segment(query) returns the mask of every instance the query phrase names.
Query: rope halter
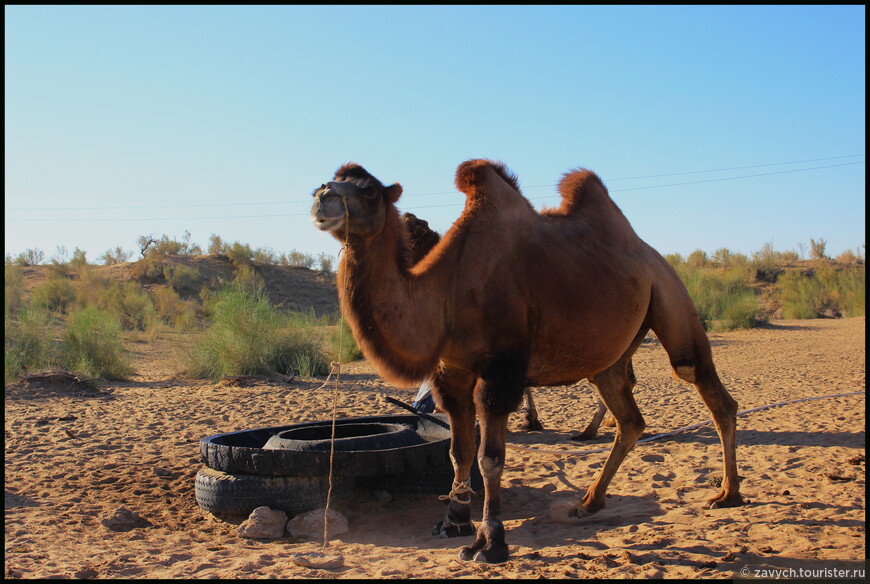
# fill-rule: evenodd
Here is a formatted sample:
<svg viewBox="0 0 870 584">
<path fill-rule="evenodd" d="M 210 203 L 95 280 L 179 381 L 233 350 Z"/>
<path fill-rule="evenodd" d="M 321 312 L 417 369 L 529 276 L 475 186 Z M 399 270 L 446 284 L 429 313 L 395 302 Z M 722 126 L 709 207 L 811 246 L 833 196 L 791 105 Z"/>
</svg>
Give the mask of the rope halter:
<svg viewBox="0 0 870 584">
<path fill-rule="evenodd" d="M 471 481 L 470 477 L 464 481 L 458 482 L 454 480 L 452 484 L 452 488 L 449 494 L 439 496 L 439 500 L 448 500 L 460 504 L 471 504 L 471 495 L 474 491 L 471 487 Z M 464 494 L 468 494 L 468 498 L 464 500 L 459 497 Z"/>
</svg>

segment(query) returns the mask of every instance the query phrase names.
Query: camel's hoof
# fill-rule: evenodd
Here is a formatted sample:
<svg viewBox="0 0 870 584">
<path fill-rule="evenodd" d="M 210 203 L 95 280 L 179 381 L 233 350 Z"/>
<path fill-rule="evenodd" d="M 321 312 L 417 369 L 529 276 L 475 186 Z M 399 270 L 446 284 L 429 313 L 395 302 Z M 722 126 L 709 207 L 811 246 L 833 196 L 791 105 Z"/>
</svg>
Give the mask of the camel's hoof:
<svg viewBox="0 0 870 584">
<path fill-rule="evenodd" d="M 460 549 L 459 558 L 464 561 L 474 561 L 479 563 L 496 564 L 506 562 L 509 558 L 508 548 L 505 544 L 504 546 L 492 546 L 478 550 L 473 547 L 466 546 Z"/>
<path fill-rule="evenodd" d="M 432 534 L 437 536 L 443 539 L 448 538 L 473 535 L 475 532 L 474 524 L 471 522 L 460 524 L 452 524 L 445 527 L 444 525 L 444 521 L 440 521 L 433 529 Z"/>
<path fill-rule="evenodd" d="M 731 495 L 727 495 L 721 492 L 718 496 L 708 500 L 705 506 L 706 509 L 715 509 L 741 506 L 745 504 L 743 497 L 738 493 Z"/>
<path fill-rule="evenodd" d="M 576 501 L 565 500 L 567 501 L 557 501 L 552 504 L 550 508 L 551 517 L 554 521 L 571 524 L 579 524 L 583 518 L 594 513 L 597 510 L 591 510 Z"/>
<path fill-rule="evenodd" d="M 539 421 L 529 421 L 520 424 L 519 429 L 523 431 L 543 431 L 545 426 Z"/>
<path fill-rule="evenodd" d="M 570 440 L 575 441 L 588 441 L 596 438 L 598 432 L 588 432 L 584 431 L 584 432 L 576 436 L 570 438 Z"/>
</svg>

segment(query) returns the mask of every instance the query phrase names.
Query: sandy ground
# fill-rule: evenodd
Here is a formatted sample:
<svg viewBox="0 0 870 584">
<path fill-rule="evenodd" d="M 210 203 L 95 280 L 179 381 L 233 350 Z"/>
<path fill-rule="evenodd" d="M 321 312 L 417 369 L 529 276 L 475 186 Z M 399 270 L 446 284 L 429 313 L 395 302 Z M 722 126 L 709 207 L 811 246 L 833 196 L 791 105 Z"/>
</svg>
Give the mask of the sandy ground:
<svg viewBox="0 0 870 584">
<path fill-rule="evenodd" d="M 753 576 L 763 569 L 863 568 L 865 557 L 865 319 L 778 321 L 762 329 L 710 334 L 720 375 L 742 410 L 807 397 L 862 392 L 857 395 L 809 401 L 764 410 L 739 417 L 738 460 L 746 506 L 706 511 L 702 503 L 716 492 L 711 483 L 722 476 L 719 441 L 711 425 L 637 446 L 629 455 L 609 489 L 607 508 L 576 526 L 551 520 L 550 504 L 582 495 L 607 453 L 583 453 L 610 444 L 614 430 L 607 427 L 592 445 L 567 440 L 587 423 L 596 403 L 588 383 L 534 390 L 546 431 L 518 432 L 519 415 L 512 415 L 503 485 L 503 509 L 511 560 L 495 566 L 461 562 L 456 552 L 472 538 L 442 540 L 429 535 L 445 507 L 434 495 L 398 495 L 387 501 L 361 492 L 341 508 L 350 523 L 350 531 L 329 541 L 253 540 L 238 537 L 238 523 L 213 516 L 196 506 L 193 477 L 202 466 L 197 449 L 200 437 L 232 431 L 330 418 L 334 386 L 321 381 L 263 382 L 242 389 L 175 378 L 170 341 L 136 345 L 139 377 L 95 391 L 74 391 L 60 387 L 5 387 L 5 574 L 22 578 L 469 578 L 656 577 L 675 578 Z M 691 386 L 673 381 L 661 346 L 651 339 L 636 353 L 637 397 L 651 436 L 710 418 Z M 343 366 L 339 417 L 403 413 L 383 399 L 389 395 L 410 403 L 414 391 L 386 386 L 363 361 Z M 100 522 L 122 505 L 151 522 L 151 526 L 115 532 Z M 342 556 L 343 566 L 328 570 L 297 566 L 291 557 L 316 552 Z M 472 515 L 479 520 L 482 497 L 475 496 Z"/>
</svg>

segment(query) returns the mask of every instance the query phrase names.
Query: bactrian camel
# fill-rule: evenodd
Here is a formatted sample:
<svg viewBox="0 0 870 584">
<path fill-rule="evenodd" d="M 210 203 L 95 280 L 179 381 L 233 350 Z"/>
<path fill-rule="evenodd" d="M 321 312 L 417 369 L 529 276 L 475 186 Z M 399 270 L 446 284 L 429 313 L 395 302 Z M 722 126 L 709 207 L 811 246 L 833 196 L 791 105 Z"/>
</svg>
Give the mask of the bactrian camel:
<svg viewBox="0 0 870 584">
<path fill-rule="evenodd" d="M 458 165 L 454 183 L 466 197 L 464 211 L 422 262 L 411 266 L 407 233 L 395 204 L 403 191 L 398 183 L 386 186 L 354 162 L 339 167 L 332 180 L 314 190 L 313 223 L 345 244 L 337 275 L 341 308 L 364 355 L 388 382 L 410 387 L 431 376 L 435 401 L 449 417 L 454 481 L 444 519 L 435 526 L 434 533 L 446 537 L 475 534 L 471 518 L 470 469 L 476 458 L 485 484 L 482 517 L 472 544 L 461 548 L 459 558 L 498 564 L 510 558 L 501 517 L 500 480 L 504 466 L 506 426 L 509 414 L 520 406 L 526 386 L 567 385 L 588 378 L 616 420 L 615 440 L 603 466 L 570 513 L 578 518 L 604 508 L 607 486 L 646 425 L 632 395 L 631 358 L 650 328 L 657 334 L 676 376 L 694 385 L 712 414 L 723 449 L 724 475 L 720 491 L 706 503 L 709 508 L 740 505 L 736 452 L 736 403 L 723 386 L 714 367 L 710 343 L 686 290 L 669 263 L 638 237 L 597 176 L 586 169 L 566 173 L 558 186 L 562 199 L 560 207 L 538 213 L 520 192 L 517 179 L 502 163 L 477 158 Z M 475 416 L 480 426 L 480 444 L 475 454 Z"/>
<path fill-rule="evenodd" d="M 422 260 L 440 240 L 440 234 L 430 228 L 428 222 L 411 213 L 407 212 L 402 215 L 402 220 L 409 234 L 410 257 L 412 266 Z M 539 431 L 543 429 L 530 387 L 525 387 L 524 392 L 524 404 L 520 410 L 523 414 L 523 420 L 520 425 L 520 430 Z M 602 401 L 598 400 L 598 406 L 595 413 L 584 431 L 575 436 L 571 437 L 572 440 L 583 441 L 594 439 L 602 423 L 607 410 Z M 615 425 L 612 417 L 604 425 Z"/>
</svg>

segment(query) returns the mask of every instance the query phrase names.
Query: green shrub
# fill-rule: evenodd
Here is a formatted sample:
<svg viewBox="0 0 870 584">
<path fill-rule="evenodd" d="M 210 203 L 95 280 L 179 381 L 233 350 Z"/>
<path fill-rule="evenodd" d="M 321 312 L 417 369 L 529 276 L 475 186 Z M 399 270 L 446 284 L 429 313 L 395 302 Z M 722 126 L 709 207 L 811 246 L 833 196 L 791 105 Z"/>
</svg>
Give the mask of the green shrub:
<svg viewBox="0 0 870 584">
<path fill-rule="evenodd" d="M 128 329 L 144 331 L 154 325 L 157 315 L 153 302 L 145 290 L 134 281 L 126 281 L 122 282 L 112 282 L 100 299 L 100 307 L 109 310 L 118 316 L 124 327 Z"/>
<path fill-rule="evenodd" d="M 99 276 L 93 266 L 88 264 L 84 264 L 77 268 L 77 278 L 73 284 L 75 291 L 75 301 L 77 306 L 82 307 L 92 305 L 99 305 L 103 296 L 110 285 L 109 281 Z"/>
<path fill-rule="evenodd" d="M 24 277 L 21 268 L 12 264 L 7 263 L 5 266 L 5 277 L 4 281 L 5 287 L 5 312 L 7 317 L 19 310 L 22 305 L 24 290 Z"/>
<path fill-rule="evenodd" d="M 233 242 L 232 244 L 224 245 L 224 253 L 237 268 L 243 265 L 250 265 L 254 257 L 254 252 L 248 244 L 243 244 L 239 242 Z"/>
<path fill-rule="evenodd" d="M 188 331 L 194 329 L 197 321 L 196 314 L 196 302 L 189 300 L 182 300 L 176 291 L 168 287 L 163 287 L 154 289 L 151 293 L 158 315 L 177 330 L 182 331 Z"/>
<path fill-rule="evenodd" d="M 115 315 L 94 306 L 89 306 L 72 312 L 69 316 L 68 323 L 63 335 L 63 352 L 62 363 L 66 369 L 94 377 L 100 377 L 116 380 L 125 380 L 133 373 L 130 354 L 123 347 L 120 321 Z"/>
<path fill-rule="evenodd" d="M 830 305 L 829 293 L 822 281 L 813 274 L 804 275 L 797 271 L 791 270 L 779 277 L 778 284 L 782 306 L 782 317 L 788 319 L 805 319 L 818 318 L 824 309 Z"/>
<path fill-rule="evenodd" d="M 265 288 L 265 280 L 252 265 L 238 264 L 235 270 L 234 282 L 246 289 L 251 291 L 264 290 Z"/>
<path fill-rule="evenodd" d="M 213 322 L 191 354 L 190 374 L 215 379 L 230 375 L 279 374 L 305 376 L 328 374 L 328 363 L 321 350 L 317 331 L 294 322 L 271 306 L 262 288 L 253 290 L 237 281 L 224 288 L 219 294 L 213 309 Z"/>
<path fill-rule="evenodd" d="M 152 250 L 148 250 L 142 258 L 133 264 L 131 272 L 133 278 L 143 283 L 159 283 L 165 281 L 165 269 L 169 264 L 164 256 Z"/>
<path fill-rule="evenodd" d="M 338 359 L 341 363 L 353 361 L 361 359 L 363 355 L 354 338 L 349 325 L 344 318 L 340 318 L 331 338 L 332 354 L 338 355 Z"/>
<path fill-rule="evenodd" d="M 859 270 L 850 270 L 841 272 L 838 276 L 839 307 L 847 317 L 865 316 L 865 271 L 863 268 Z"/>
<path fill-rule="evenodd" d="M 694 268 L 689 265 L 683 265 L 676 271 L 685 285 L 706 330 L 730 330 L 740 328 L 751 328 L 759 323 L 759 304 L 754 290 L 748 283 L 748 271 L 743 268 L 736 268 L 722 272 L 715 270 Z"/>
<path fill-rule="evenodd" d="M 10 383 L 26 372 L 52 368 L 57 365 L 57 350 L 53 332 L 54 319 L 49 311 L 39 306 L 23 307 L 15 320 L 7 311 L 5 322 L 5 348 L 4 373 L 5 383 Z"/>
<path fill-rule="evenodd" d="M 167 266 L 163 267 L 164 276 L 168 284 L 177 292 L 194 292 L 199 289 L 202 276 L 198 269 L 182 265 L 178 265 L 173 267 Z"/>
<path fill-rule="evenodd" d="M 75 290 L 70 280 L 63 276 L 57 275 L 52 275 L 46 282 L 36 287 L 33 292 L 32 301 L 35 305 L 54 311 L 64 313 L 70 308 L 76 298 Z"/>
<path fill-rule="evenodd" d="M 298 251 L 294 249 L 282 256 L 281 263 L 290 267 L 299 267 L 312 268 L 314 264 L 315 260 L 313 256 Z"/>
</svg>

